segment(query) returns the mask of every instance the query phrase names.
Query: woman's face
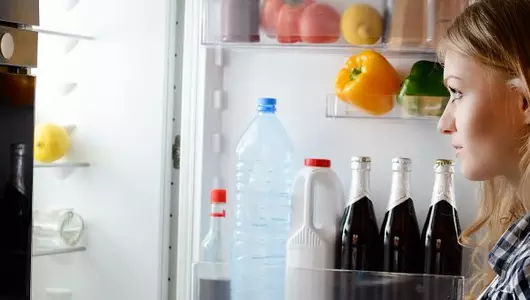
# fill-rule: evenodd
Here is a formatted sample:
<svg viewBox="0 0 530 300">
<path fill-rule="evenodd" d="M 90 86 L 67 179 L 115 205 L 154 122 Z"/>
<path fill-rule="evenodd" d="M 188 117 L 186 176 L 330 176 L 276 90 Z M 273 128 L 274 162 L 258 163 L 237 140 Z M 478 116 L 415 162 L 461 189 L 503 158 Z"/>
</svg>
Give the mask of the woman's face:
<svg viewBox="0 0 530 300">
<path fill-rule="evenodd" d="M 518 176 L 519 149 L 521 145 L 521 133 L 525 125 L 525 114 L 527 114 L 527 108 L 520 92 L 506 84 L 505 80 L 493 74 L 490 70 L 467 57 L 455 51 L 448 51 L 445 58 L 444 81 L 451 94 L 451 98 L 438 124 L 439 132 L 451 136 L 452 144 L 457 156 L 461 161 L 462 172 L 466 178 L 476 181 L 487 180 L 500 175 L 508 177 Z"/>
</svg>

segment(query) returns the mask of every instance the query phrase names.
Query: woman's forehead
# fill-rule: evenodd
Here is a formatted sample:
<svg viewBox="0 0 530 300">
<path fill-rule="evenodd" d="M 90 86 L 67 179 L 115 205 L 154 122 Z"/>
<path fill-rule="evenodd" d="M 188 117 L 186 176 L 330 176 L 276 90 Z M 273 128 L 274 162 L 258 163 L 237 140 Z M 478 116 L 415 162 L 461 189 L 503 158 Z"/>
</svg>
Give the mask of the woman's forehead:
<svg viewBox="0 0 530 300">
<path fill-rule="evenodd" d="M 481 64 L 477 62 L 473 59 L 457 51 L 448 50 L 445 55 L 444 64 L 444 80 L 448 80 L 452 78 L 458 79 L 467 83 L 489 81 L 493 79 L 494 75 L 492 70 Z"/>
</svg>

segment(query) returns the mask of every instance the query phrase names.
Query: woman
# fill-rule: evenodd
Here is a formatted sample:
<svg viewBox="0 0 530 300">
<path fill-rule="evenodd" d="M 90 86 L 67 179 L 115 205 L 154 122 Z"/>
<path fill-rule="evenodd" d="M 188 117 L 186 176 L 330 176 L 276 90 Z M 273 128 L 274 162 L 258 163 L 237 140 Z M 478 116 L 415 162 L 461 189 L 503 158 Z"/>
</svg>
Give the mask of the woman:
<svg viewBox="0 0 530 300">
<path fill-rule="evenodd" d="M 438 126 L 441 133 L 451 136 L 453 146 L 460 161 L 463 174 L 470 180 L 483 182 L 481 200 L 477 218 L 462 234 L 460 242 L 475 249 L 474 258 L 486 253 L 489 264 L 478 262 L 474 264 L 474 273 L 470 295 L 472 299 L 530 299 L 530 153 L 529 149 L 530 138 L 530 0 L 480 0 L 469 6 L 455 21 L 440 44 L 439 54 L 445 65 L 444 81 L 452 96 Z M 477 235 L 481 236 L 478 240 L 473 238 Z"/>
</svg>

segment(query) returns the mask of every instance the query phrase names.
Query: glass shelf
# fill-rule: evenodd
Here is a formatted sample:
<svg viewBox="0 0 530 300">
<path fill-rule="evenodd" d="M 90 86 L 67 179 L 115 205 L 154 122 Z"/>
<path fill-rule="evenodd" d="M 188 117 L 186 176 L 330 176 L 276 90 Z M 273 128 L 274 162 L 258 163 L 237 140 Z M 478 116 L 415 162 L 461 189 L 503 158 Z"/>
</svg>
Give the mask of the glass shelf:
<svg viewBox="0 0 530 300">
<path fill-rule="evenodd" d="M 438 276 L 432 275 L 359 271 L 294 268 L 287 268 L 287 276 L 289 284 L 286 288 L 285 300 L 296 300 L 301 299 L 318 300 L 341 299 L 347 300 L 356 299 L 383 300 L 410 299 L 449 300 L 462 300 L 464 293 L 464 276 Z M 228 269 L 228 264 L 196 263 L 193 267 L 193 293 L 192 300 L 230 300 L 230 289 Z"/>
<path fill-rule="evenodd" d="M 50 30 L 36 26 L 27 25 L 22 28 L 23 29 L 28 31 L 32 31 L 40 34 L 47 35 L 55 36 L 70 39 L 77 40 L 85 40 L 90 41 L 95 40 L 95 37 L 76 33 L 72 33 L 53 30 Z"/>
<path fill-rule="evenodd" d="M 34 164 L 34 168 L 72 168 L 89 167 L 91 163 L 83 162 L 60 162 L 56 163 L 36 163 Z"/>
<path fill-rule="evenodd" d="M 392 110 L 384 115 L 374 116 L 361 111 L 354 106 L 339 99 L 333 93 L 326 96 L 326 118 L 337 118 L 368 119 L 381 120 L 385 119 L 390 120 L 413 120 L 433 122 L 437 122 L 449 98 L 441 97 L 405 97 L 404 103 L 412 103 L 407 105 L 408 109 L 397 103 L 394 96 L 394 106 Z M 426 110 L 430 110 L 431 115 L 427 115 Z"/>
<path fill-rule="evenodd" d="M 45 256 L 49 256 L 56 255 L 72 253 L 85 251 L 87 247 L 81 247 L 61 248 L 54 249 L 50 249 L 44 248 L 40 249 L 38 248 L 33 251 L 32 254 L 33 257 Z"/>
<path fill-rule="evenodd" d="M 307 52 L 325 52 L 334 53 L 338 52 L 355 53 L 368 49 L 376 51 L 388 56 L 421 56 L 427 58 L 437 57 L 435 49 L 424 46 L 400 46 L 400 47 L 383 44 L 371 45 L 364 45 L 356 46 L 345 44 L 335 43 L 337 44 L 310 44 L 306 43 L 288 44 L 282 44 L 266 40 L 258 43 L 239 43 L 215 41 L 204 41 L 202 44 L 207 47 L 212 48 L 218 48 L 238 50 L 287 50 L 297 50 Z"/>
</svg>

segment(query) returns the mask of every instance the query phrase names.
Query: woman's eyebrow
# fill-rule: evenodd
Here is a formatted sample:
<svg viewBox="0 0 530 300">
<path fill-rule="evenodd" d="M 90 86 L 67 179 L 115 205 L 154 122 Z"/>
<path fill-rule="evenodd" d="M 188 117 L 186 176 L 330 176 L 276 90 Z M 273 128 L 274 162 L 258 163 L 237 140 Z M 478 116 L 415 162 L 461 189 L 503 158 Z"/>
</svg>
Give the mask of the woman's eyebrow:
<svg viewBox="0 0 530 300">
<path fill-rule="evenodd" d="M 445 79 L 444 77 L 443 83 L 446 85 L 447 85 L 447 81 L 452 78 L 454 79 L 461 80 L 461 78 L 457 76 L 451 75 L 449 77 L 448 75 Z"/>
</svg>

